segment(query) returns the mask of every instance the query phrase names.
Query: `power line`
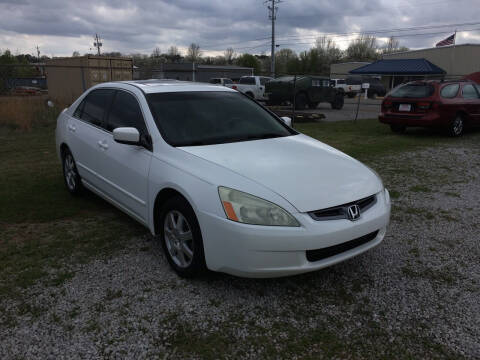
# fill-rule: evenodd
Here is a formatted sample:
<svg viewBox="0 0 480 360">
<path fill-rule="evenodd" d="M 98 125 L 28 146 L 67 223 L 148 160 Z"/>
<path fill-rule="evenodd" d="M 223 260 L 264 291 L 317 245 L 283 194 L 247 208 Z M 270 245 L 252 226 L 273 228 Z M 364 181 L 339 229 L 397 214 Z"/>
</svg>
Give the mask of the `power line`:
<svg viewBox="0 0 480 360">
<path fill-rule="evenodd" d="M 358 35 L 369 35 L 384 34 L 386 35 L 391 33 L 412 31 L 417 30 L 424 30 L 437 29 L 449 27 L 455 28 L 456 27 L 472 25 L 480 25 L 480 22 L 468 22 L 464 23 L 445 24 L 437 25 L 420 26 L 400 28 L 382 29 L 350 32 L 338 33 L 331 32 L 321 33 L 316 35 L 306 36 L 292 35 L 294 36 L 283 36 L 276 39 L 281 41 L 286 40 L 300 39 L 299 40 L 315 39 L 321 36 L 338 37 L 342 37 Z M 262 38 L 241 41 L 234 43 L 229 43 L 228 45 L 247 43 L 269 39 L 268 37 Z M 254 49 L 264 46 L 266 44 L 262 43 L 263 44 L 240 47 L 236 47 L 235 50 Z M 336 42 L 349 41 L 351 40 L 335 40 Z M 396 37 L 401 37 L 404 35 L 393 35 Z M 215 51 L 215 49 L 208 49 L 205 49 Z"/>
</svg>

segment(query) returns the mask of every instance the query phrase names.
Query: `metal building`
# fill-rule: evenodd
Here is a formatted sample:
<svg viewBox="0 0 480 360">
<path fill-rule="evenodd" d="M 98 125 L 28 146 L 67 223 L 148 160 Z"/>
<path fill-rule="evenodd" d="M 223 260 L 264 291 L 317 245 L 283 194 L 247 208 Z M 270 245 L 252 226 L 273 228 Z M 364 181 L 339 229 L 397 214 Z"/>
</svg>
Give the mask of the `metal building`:
<svg viewBox="0 0 480 360">
<path fill-rule="evenodd" d="M 132 67 L 133 63 L 131 58 L 107 57 L 89 56 L 77 57 L 56 58 L 46 61 L 46 68 L 48 92 L 50 97 L 61 104 L 70 104 L 87 89 L 99 83 L 113 81 L 132 80 Z"/>
<path fill-rule="evenodd" d="M 414 59 L 423 58 L 427 60 L 446 71 L 446 78 L 462 77 L 472 73 L 480 71 L 480 44 L 461 44 L 459 45 L 454 45 L 439 47 L 408 51 L 383 55 L 383 59 Z"/>
<path fill-rule="evenodd" d="M 331 64 L 330 69 L 330 78 L 333 79 L 344 79 L 350 75 L 350 71 L 351 71 L 364 66 L 370 64 L 370 62 L 342 62 L 344 63 Z"/>
<path fill-rule="evenodd" d="M 173 79 L 185 81 L 207 82 L 212 78 L 217 78 L 221 77 L 225 78 L 229 78 L 233 80 L 238 79 L 243 76 L 248 76 L 253 75 L 253 68 L 246 67 L 232 66 L 208 65 L 204 65 L 193 63 L 164 63 L 150 70 L 151 73 L 147 74 L 143 73 L 141 68 L 135 71 L 136 75 L 136 78 L 141 79 L 151 78 L 164 79 Z"/>
</svg>

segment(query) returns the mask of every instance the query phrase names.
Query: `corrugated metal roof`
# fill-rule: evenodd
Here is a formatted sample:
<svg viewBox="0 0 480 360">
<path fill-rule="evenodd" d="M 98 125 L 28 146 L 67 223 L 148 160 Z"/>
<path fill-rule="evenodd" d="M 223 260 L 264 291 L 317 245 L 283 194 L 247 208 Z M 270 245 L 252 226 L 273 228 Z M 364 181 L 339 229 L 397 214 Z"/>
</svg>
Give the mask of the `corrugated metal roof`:
<svg viewBox="0 0 480 360">
<path fill-rule="evenodd" d="M 379 60 L 370 64 L 350 71 L 351 74 L 372 74 L 403 75 L 445 74 L 447 72 L 424 58 L 419 59 L 389 59 Z"/>
</svg>

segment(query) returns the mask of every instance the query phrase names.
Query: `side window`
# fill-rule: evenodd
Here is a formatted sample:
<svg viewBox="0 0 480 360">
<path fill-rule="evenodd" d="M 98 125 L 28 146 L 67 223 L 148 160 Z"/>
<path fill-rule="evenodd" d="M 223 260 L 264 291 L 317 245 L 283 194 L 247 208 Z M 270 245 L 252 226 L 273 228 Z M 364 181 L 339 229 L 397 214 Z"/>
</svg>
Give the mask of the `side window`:
<svg viewBox="0 0 480 360">
<path fill-rule="evenodd" d="M 473 85 L 469 84 L 468 84 L 463 87 L 463 89 L 462 94 L 464 99 L 478 99 L 479 97 L 479 96 L 476 90 Z"/>
<path fill-rule="evenodd" d="M 453 98 L 457 95 L 459 88 L 459 84 L 451 84 L 442 88 L 440 93 L 443 98 Z"/>
<path fill-rule="evenodd" d="M 102 122 L 106 111 L 111 101 L 112 96 L 115 91 L 108 89 L 97 89 L 99 90 L 94 90 L 88 94 L 82 103 L 77 109 L 75 113 L 80 110 L 79 118 L 85 121 L 97 126 L 102 127 Z"/>
<path fill-rule="evenodd" d="M 79 104 L 74 113 L 73 116 L 77 118 L 81 119 L 82 111 L 83 113 L 83 108 L 85 104 L 85 100 L 84 98 L 80 104 Z"/>
<path fill-rule="evenodd" d="M 124 91 L 117 91 L 111 108 L 109 114 L 107 122 L 107 130 L 112 131 L 116 128 L 121 127 L 135 127 L 142 134 L 148 134 L 140 107 L 140 106 L 134 96 Z"/>
</svg>

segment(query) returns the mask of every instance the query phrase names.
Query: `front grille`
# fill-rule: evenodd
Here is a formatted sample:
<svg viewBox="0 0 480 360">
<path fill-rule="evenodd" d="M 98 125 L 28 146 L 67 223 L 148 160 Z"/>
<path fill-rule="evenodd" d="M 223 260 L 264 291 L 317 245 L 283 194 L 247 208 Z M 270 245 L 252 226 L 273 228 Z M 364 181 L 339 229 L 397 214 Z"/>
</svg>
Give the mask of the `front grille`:
<svg viewBox="0 0 480 360">
<path fill-rule="evenodd" d="M 353 249 L 369 242 L 375 239 L 379 231 L 379 230 L 368 234 L 350 241 L 344 242 L 344 243 L 316 250 L 310 250 L 306 251 L 306 257 L 309 262 L 313 262 L 328 258 L 347 251 Z"/>
<path fill-rule="evenodd" d="M 377 200 L 375 195 L 373 195 L 350 203 L 337 206 L 319 210 L 313 211 L 308 213 L 314 220 L 319 221 L 331 220 L 342 219 L 348 219 L 347 208 L 353 205 L 358 205 L 362 214 L 364 212 L 375 204 Z"/>
</svg>

